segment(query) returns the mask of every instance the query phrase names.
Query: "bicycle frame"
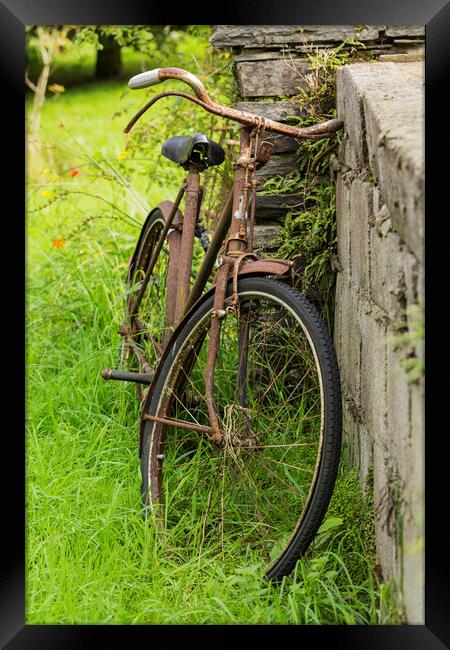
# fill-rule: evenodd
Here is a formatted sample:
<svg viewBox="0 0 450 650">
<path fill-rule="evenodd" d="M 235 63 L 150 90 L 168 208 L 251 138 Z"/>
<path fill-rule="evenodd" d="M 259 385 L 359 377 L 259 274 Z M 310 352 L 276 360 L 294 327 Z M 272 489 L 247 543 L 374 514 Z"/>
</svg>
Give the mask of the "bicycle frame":
<svg viewBox="0 0 450 650">
<path fill-rule="evenodd" d="M 168 273 L 168 290 L 166 308 L 166 344 L 169 335 L 202 294 L 212 271 L 219 252 L 223 249 L 223 259 L 230 257 L 235 261 L 248 256 L 255 258 L 252 248 L 255 202 L 255 192 L 253 196 L 250 223 L 248 217 L 249 189 L 256 189 L 256 181 L 248 182 L 248 168 L 254 169 L 256 155 L 251 158 L 252 133 L 253 129 L 243 126 L 241 130 L 239 159 L 235 165 L 233 185 L 192 288 L 190 283 L 195 235 L 195 228 L 201 205 L 203 193 L 199 180 L 201 169 L 199 165 L 193 163 L 188 166 L 188 174 L 174 203 L 167 201 L 160 203 L 157 207 L 164 215 L 166 222 L 154 254 L 155 262 L 166 237 L 169 246 L 170 258 Z M 277 275 L 288 272 L 292 265 L 291 261 L 277 260 L 260 260 L 242 265 L 239 273 L 265 273 Z M 144 292 L 153 268 L 152 259 L 141 289 L 136 299 L 136 309 Z M 184 217 L 178 210 L 183 194 L 186 194 Z M 268 160 L 267 146 L 263 148 L 264 163 Z"/>
<path fill-rule="evenodd" d="M 252 247 L 257 182 L 254 175 L 257 162 L 264 164 L 269 159 L 271 146 L 264 142 L 258 150 L 259 128 L 242 126 L 240 140 L 240 154 L 235 166 L 233 186 L 194 284 L 191 291 L 190 285 L 196 225 L 203 196 L 200 180 L 201 165 L 194 163 L 189 163 L 187 176 L 174 203 L 165 201 L 157 206 L 165 218 L 165 223 L 134 306 L 136 312 L 159 253 L 166 238 L 169 246 L 168 288 L 166 299 L 165 330 L 163 345 L 165 349 L 189 311 L 201 296 L 212 271 L 219 252 L 219 266 L 214 287 L 214 300 L 211 320 L 207 362 L 205 373 L 205 396 L 211 424 L 207 431 L 199 425 L 198 430 L 205 434 L 216 444 L 221 445 L 222 434 L 214 404 L 214 369 L 220 342 L 221 321 L 227 310 L 238 310 L 237 291 L 238 276 L 247 273 L 279 276 L 288 273 L 292 267 L 292 262 L 285 260 L 257 260 Z M 244 325 L 240 337 L 240 367 L 238 385 L 241 402 L 245 407 L 245 369 L 248 341 L 248 332 Z M 233 293 L 226 299 L 227 286 L 231 275 L 233 279 Z M 183 217 L 178 209 L 184 194 L 186 195 L 185 212 Z M 250 195 L 252 199 L 250 220 L 248 214 Z M 147 397 L 153 392 L 150 388 Z"/>
</svg>

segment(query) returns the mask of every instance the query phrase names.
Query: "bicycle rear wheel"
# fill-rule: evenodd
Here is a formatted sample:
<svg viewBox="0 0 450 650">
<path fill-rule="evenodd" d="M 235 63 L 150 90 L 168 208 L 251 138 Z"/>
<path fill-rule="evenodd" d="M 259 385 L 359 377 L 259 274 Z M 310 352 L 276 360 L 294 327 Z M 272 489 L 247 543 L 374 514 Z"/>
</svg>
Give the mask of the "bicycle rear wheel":
<svg viewBox="0 0 450 650">
<path fill-rule="evenodd" d="M 145 407 L 141 456 L 142 490 L 148 514 L 183 547 L 186 554 L 220 554 L 224 562 L 233 566 L 256 565 L 268 578 L 277 579 L 288 574 L 314 538 L 327 509 L 337 473 L 341 440 L 341 405 L 339 375 L 334 350 L 325 326 L 317 312 L 302 295 L 280 281 L 255 277 L 240 280 L 238 284 L 239 313 L 231 312 L 222 320 L 220 346 L 216 362 L 214 399 L 224 443 L 219 447 L 208 439 L 209 418 L 205 398 L 205 371 L 213 296 L 199 306 L 179 333 L 161 367 L 151 399 Z"/>
<path fill-rule="evenodd" d="M 161 356 L 164 336 L 166 296 L 169 261 L 169 247 L 166 241 L 163 245 L 142 298 L 135 308 L 135 302 L 140 290 L 156 246 L 165 224 L 164 216 L 160 209 L 155 209 L 148 218 L 143 228 L 134 254 L 129 263 L 126 284 L 125 315 L 124 324 L 125 328 L 123 346 L 123 363 L 128 363 L 129 369 L 145 372 L 155 368 Z M 144 392 L 142 385 L 136 384 L 138 395 L 141 400 Z"/>
</svg>

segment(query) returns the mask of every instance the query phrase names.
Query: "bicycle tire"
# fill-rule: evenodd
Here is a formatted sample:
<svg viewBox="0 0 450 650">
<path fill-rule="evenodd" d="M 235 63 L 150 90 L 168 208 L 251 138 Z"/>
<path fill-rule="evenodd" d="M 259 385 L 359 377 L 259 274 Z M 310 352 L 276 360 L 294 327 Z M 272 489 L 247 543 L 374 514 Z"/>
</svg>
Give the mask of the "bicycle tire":
<svg viewBox="0 0 450 650">
<path fill-rule="evenodd" d="M 147 516 L 167 531 L 173 528 L 184 540 L 185 552 L 198 552 L 206 548 L 215 553 L 223 552 L 225 560 L 233 548 L 233 562 L 256 562 L 267 578 L 276 581 L 289 574 L 311 543 L 325 515 L 337 475 L 341 443 L 341 398 L 339 374 L 335 352 L 325 325 L 317 311 L 304 296 L 283 282 L 265 277 L 248 277 L 238 281 L 240 317 L 230 314 L 222 328 L 222 341 L 217 363 L 214 400 L 228 439 L 219 450 L 200 433 L 146 419 L 152 417 L 180 420 L 178 411 L 183 411 L 185 423 L 204 425 L 208 421 L 199 405 L 188 408 L 187 387 L 201 390 L 201 376 L 208 335 L 208 324 L 213 306 L 213 295 L 194 311 L 173 342 L 163 363 L 151 398 L 145 407 L 141 457 L 142 493 Z M 236 327 L 249 331 L 245 362 L 241 348 L 238 354 L 245 371 L 238 371 L 227 337 Z M 242 383 L 229 399 L 231 380 L 239 373 L 246 392 L 243 400 Z M 221 504 L 213 490 L 220 474 L 222 478 Z M 294 416 L 287 430 L 278 419 Z M 279 370 L 284 357 L 287 370 L 284 376 Z M 317 372 L 317 382 L 312 375 L 305 379 L 313 366 Z M 279 395 L 280 404 L 274 406 L 273 395 Z M 264 421 L 269 412 L 279 418 Z M 233 400 L 239 392 L 241 404 L 236 405 Z M 300 345 L 292 356 L 291 344 Z M 217 539 L 220 530 L 222 538 L 221 549 Z M 269 365 L 263 361 L 268 350 Z"/>
</svg>

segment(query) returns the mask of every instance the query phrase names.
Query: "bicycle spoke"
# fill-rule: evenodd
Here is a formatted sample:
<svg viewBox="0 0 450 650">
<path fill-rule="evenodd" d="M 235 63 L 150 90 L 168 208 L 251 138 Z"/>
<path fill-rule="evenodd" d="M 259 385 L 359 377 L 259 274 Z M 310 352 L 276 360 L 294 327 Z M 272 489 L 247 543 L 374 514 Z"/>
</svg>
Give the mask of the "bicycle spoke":
<svg viewBox="0 0 450 650">
<path fill-rule="evenodd" d="M 253 297 L 242 306 L 239 319 L 231 312 L 222 320 L 215 368 L 214 401 L 222 437 L 221 444 L 215 445 L 205 437 L 205 428 L 211 425 L 205 397 L 205 373 L 209 340 L 209 318 L 205 318 L 187 338 L 166 384 L 158 416 L 165 421 L 173 421 L 173 426 L 162 425 L 161 442 L 164 453 L 163 472 L 168 476 L 166 501 L 171 525 L 182 522 L 187 545 L 195 540 L 197 545 L 210 544 L 223 554 L 233 547 L 237 553 L 251 553 L 267 562 L 287 544 L 292 535 L 293 523 L 301 519 L 316 477 L 321 444 L 322 411 L 321 384 L 315 357 L 304 331 L 290 312 L 283 312 L 279 304 Z M 194 433 L 180 427 L 182 422 L 203 429 Z"/>
</svg>

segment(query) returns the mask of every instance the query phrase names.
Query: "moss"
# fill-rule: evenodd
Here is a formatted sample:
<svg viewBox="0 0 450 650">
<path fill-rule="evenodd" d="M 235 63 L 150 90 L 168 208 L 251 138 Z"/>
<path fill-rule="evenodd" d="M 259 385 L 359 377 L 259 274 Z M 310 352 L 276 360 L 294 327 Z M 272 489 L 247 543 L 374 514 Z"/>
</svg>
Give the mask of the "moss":
<svg viewBox="0 0 450 650">
<path fill-rule="evenodd" d="M 367 562 L 372 565 L 375 571 L 377 565 L 375 527 L 375 523 L 372 493 L 368 491 L 364 494 L 361 488 L 357 469 L 349 470 L 342 461 L 333 495 L 327 513 L 327 517 L 339 517 L 343 523 L 335 542 L 331 541 L 330 544 L 337 543 L 342 536 L 341 550 L 353 580 L 363 579 L 366 571 Z M 360 554 L 362 550 L 364 557 Z M 360 549 L 358 553 L 354 551 Z"/>
</svg>

